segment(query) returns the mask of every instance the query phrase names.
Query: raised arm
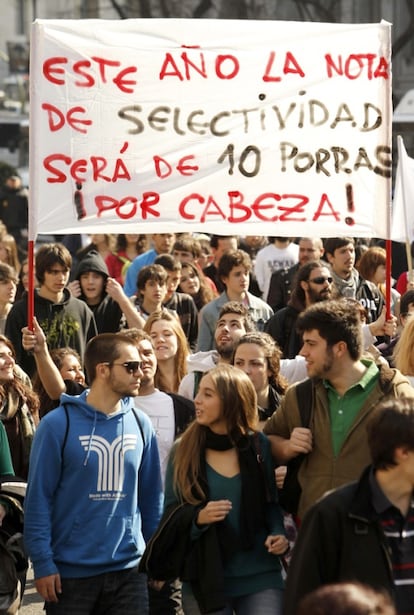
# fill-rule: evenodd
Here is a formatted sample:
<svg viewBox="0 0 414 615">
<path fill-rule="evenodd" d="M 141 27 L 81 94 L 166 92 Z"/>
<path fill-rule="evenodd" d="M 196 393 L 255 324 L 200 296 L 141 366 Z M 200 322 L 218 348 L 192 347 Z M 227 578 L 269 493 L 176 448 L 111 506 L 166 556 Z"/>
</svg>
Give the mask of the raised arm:
<svg viewBox="0 0 414 615">
<path fill-rule="evenodd" d="M 67 390 L 63 379 L 57 367 L 50 356 L 45 336 L 35 316 L 33 322 L 33 332 L 27 327 L 22 328 L 22 344 L 24 349 L 28 352 L 32 352 L 36 363 L 37 372 L 47 394 L 52 400 L 59 399 L 60 395 Z"/>
<path fill-rule="evenodd" d="M 124 292 L 122 286 L 113 278 L 108 278 L 106 285 L 106 291 L 111 298 L 118 303 L 119 306 L 125 316 L 129 328 L 135 327 L 141 329 L 145 326 L 145 322 L 141 315 L 137 311 L 132 303 Z"/>
</svg>

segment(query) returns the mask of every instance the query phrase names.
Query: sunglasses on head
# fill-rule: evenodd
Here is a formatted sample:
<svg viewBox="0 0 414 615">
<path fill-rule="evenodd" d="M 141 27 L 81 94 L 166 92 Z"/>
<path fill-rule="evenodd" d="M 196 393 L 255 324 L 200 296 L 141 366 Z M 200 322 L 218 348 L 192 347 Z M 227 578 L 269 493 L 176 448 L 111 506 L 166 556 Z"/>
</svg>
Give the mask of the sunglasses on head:
<svg viewBox="0 0 414 615">
<path fill-rule="evenodd" d="M 127 373 L 131 374 L 135 373 L 141 369 L 142 369 L 142 362 L 138 361 L 127 361 L 123 363 L 107 363 L 107 365 L 112 366 L 114 365 L 124 367 Z"/>
<path fill-rule="evenodd" d="M 333 281 L 333 278 L 331 277 L 327 277 L 319 276 L 321 277 L 316 277 L 312 279 L 308 279 L 310 280 L 308 281 L 319 285 L 323 284 L 327 281 L 330 285 Z"/>
</svg>

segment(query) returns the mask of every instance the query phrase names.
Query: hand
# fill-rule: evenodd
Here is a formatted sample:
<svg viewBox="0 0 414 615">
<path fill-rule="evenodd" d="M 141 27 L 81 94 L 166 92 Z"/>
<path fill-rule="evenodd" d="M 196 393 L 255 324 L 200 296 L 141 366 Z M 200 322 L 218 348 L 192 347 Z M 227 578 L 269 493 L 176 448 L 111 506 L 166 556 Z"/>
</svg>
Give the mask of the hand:
<svg viewBox="0 0 414 615">
<path fill-rule="evenodd" d="M 111 298 L 117 302 L 123 299 L 127 299 L 122 287 L 114 278 L 108 277 L 106 284 L 106 292 Z"/>
<path fill-rule="evenodd" d="M 287 551 L 289 547 L 289 543 L 286 537 L 282 535 L 269 535 L 264 543 L 267 548 L 268 552 L 277 555 L 282 555 Z"/>
<path fill-rule="evenodd" d="M 283 487 L 285 479 L 287 472 L 287 466 L 283 465 L 276 467 L 275 471 L 276 485 L 279 490 L 283 489 Z"/>
<path fill-rule="evenodd" d="M 40 578 L 35 580 L 35 584 L 37 591 L 42 597 L 45 601 L 50 602 L 58 602 L 58 594 L 60 594 L 62 590 L 61 587 L 61 583 L 60 574 L 55 574 Z"/>
<path fill-rule="evenodd" d="M 80 283 L 78 280 L 74 280 L 67 285 L 67 287 L 71 293 L 75 298 L 79 298 L 82 293 L 82 289 L 81 288 Z"/>
<path fill-rule="evenodd" d="M 1 526 L 4 519 L 7 513 L 6 509 L 1 503 L 0 506 L 0 526 Z"/>
<path fill-rule="evenodd" d="M 386 335 L 391 337 L 395 336 L 397 329 L 397 318 L 392 315 L 390 319 L 386 320 L 386 308 L 385 305 L 382 309 L 381 313 L 377 320 L 369 324 L 370 331 L 373 335 L 377 337 Z"/>
<path fill-rule="evenodd" d="M 307 428 L 299 427 L 294 428 L 288 441 L 289 450 L 292 456 L 296 456 L 302 453 L 306 454 L 312 451 L 312 432 Z"/>
<path fill-rule="evenodd" d="M 46 339 L 45 335 L 36 318 L 34 316 L 31 330 L 29 327 L 24 327 L 22 330 L 22 345 L 25 351 L 37 353 L 47 348 Z"/>
<path fill-rule="evenodd" d="M 197 524 L 200 525 L 208 524 L 224 520 L 230 511 L 232 507 L 231 501 L 227 500 L 219 500 L 217 501 L 209 501 L 205 507 L 200 510 L 197 516 Z"/>
</svg>

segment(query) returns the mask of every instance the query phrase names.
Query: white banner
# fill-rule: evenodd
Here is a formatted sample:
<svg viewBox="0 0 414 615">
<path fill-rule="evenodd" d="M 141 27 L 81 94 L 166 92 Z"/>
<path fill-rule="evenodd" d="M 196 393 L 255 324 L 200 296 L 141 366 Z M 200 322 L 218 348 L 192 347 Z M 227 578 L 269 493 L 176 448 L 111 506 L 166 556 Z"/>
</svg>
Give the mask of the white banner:
<svg viewBox="0 0 414 615">
<path fill-rule="evenodd" d="M 414 159 L 408 156 L 405 147 L 402 137 L 398 135 L 398 160 L 392 211 L 392 217 L 391 238 L 396 241 L 411 243 L 414 239 Z"/>
<path fill-rule="evenodd" d="M 327 24 L 298 22 L 150 19 L 114 21 L 94 20 L 37 20 L 32 27 L 31 51 L 30 234 L 47 233 L 196 231 L 226 234 L 256 234 L 286 236 L 333 236 L 342 235 L 386 237 L 391 175 L 391 97 L 390 24 Z"/>
</svg>

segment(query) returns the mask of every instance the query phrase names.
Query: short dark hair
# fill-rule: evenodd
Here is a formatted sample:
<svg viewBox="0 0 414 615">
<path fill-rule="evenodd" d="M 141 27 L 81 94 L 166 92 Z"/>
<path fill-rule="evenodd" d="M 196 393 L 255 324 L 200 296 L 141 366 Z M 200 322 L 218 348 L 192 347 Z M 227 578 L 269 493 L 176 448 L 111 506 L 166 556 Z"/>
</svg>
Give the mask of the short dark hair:
<svg viewBox="0 0 414 615">
<path fill-rule="evenodd" d="M 351 243 L 351 244 L 355 245 L 355 240 L 351 237 L 333 237 L 325 239 L 324 244 L 324 248 L 325 254 L 329 254 L 334 255 L 335 250 L 339 248 L 343 247 Z"/>
<path fill-rule="evenodd" d="M 410 450 L 414 451 L 414 400 L 406 398 L 397 398 L 388 400 L 379 405 L 370 418 L 367 426 L 368 444 L 373 465 L 377 469 L 386 469 L 396 465 L 394 457 L 395 449 L 399 447 L 405 447 Z"/>
<path fill-rule="evenodd" d="M 252 270 L 252 262 L 249 255 L 245 251 L 241 250 L 231 250 L 224 253 L 222 256 L 218 265 L 217 272 L 218 275 L 221 280 L 226 277 L 228 277 L 233 268 L 239 266 L 243 266 L 250 271 Z"/>
<path fill-rule="evenodd" d="M 153 264 L 142 267 L 138 274 L 137 281 L 137 289 L 142 292 L 145 288 L 145 287 L 148 280 L 153 280 L 157 281 L 162 284 L 166 284 L 167 278 L 167 273 L 163 266 L 159 264 Z"/>
<path fill-rule="evenodd" d="M 236 239 L 237 245 L 238 243 L 238 236 L 232 235 L 234 236 L 222 235 L 212 235 L 210 239 L 210 247 L 216 249 L 218 248 L 220 239 L 221 240 L 232 239 Z"/>
<path fill-rule="evenodd" d="M 84 365 L 89 384 L 92 384 L 96 377 L 96 368 L 99 363 L 113 363 L 121 354 L 121 348 L 126 345 L 131 346 L 136 346 L 130 338 L 119 333 L 102 333 L 92 338 L 87 344 L 84 355 Z"/>
<path fill-rule="evenodd" d="M 235 314 L 243 317 L 243 322 L 246 333 L 257 331 L 256 326 L 253 320 L 250 315 L 249 310 L 245 305 L 239 302 L 235 301 L 229 301 L 222 306 L 219 313 L 216 323 L 226 314 Z"/>
<path fill-rule="evenodd" d="M 162 254 L 157 256 L 154 263 L 160 265 L 168 272 L 181 271 L 182 267 L 181 262 L 170 254 Z"/>
<path fill-rule="evenodd" d="M 298 316 L 297 323 L 297 330 L 301 334 L 307 331 L 317 330 L 320 336 L 326 340 L 328 347 L 332 347 L 335 344 L 341 341 L 346 343 L 351 358 L 355 361 L 360 358 L 362 350 L 362 325 L 359 312 L 353 304 L 344 299 L 334 300 L 323 301 L 310 306 Z"/>
<path fill-rule="evenodd" d="M 36 276 L 40 284 L 44 284 L 45 273 L 51 270 L 52 267 L 57 264 L 70 271 L 72 264 L 72 258 L 70 252 L 63 244 L 57 243 L 49 243 L 47 244 L 43 244 L 37 251 L 35 260 Z"/>
<path fill-rule="evenodd" d="M 404 316 L 408 314 L 409 310 L 410 304 L 414 304 L 414 290 L 408 290 L 401 296 L 400 303 L 400 316 Z"/>
</svg>

